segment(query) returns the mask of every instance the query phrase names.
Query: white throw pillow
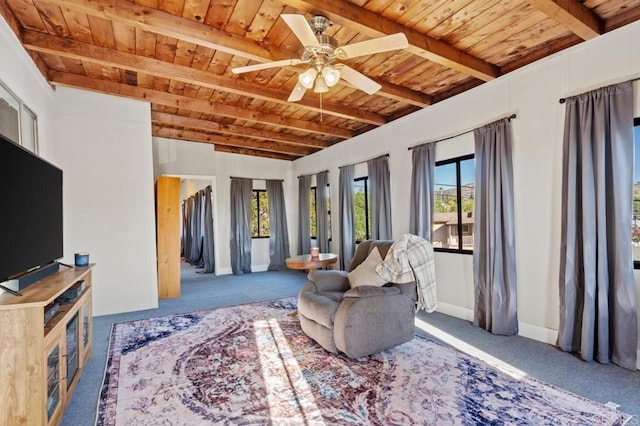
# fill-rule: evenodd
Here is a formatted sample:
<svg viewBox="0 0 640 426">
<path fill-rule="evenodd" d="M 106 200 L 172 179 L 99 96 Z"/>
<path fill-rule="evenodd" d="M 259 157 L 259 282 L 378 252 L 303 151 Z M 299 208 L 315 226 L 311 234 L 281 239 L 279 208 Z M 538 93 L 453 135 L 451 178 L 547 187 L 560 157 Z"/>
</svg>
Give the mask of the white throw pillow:
<svg viewBox="0 0 640 426">
<path fill-rule="evenodd" d="M 367 285 L 368 286 L 376 286 L 380 287 L 388 282 L 378 275 L 376 271 L 376 266 L 383 260 L 377 247 L 370 252 L 367 258 L 352 271 L 348 273 L 348 278 L 351 288 Z"/>
</svg>

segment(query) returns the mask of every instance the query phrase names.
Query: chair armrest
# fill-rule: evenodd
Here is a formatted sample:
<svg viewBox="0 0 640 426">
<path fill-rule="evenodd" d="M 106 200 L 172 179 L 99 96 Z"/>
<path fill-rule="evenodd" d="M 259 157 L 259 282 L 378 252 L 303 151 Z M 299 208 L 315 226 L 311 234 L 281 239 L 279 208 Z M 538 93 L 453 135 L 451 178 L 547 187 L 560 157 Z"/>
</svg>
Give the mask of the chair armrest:
<svg viewBox="0 0 640 426">
<path fill-rule="evenodd" d="M 308 280 L 314 284 L 317 292 L 338 291 L 347 291 L 350 287 L 346 271 L 336 270 L 313 270 L 308 273 Z"/>
<path fill-rule="evenodd" d="M 398 288 L 401 292 L 404 295 L 411 298 L 413 300 L 417 302 L 418 298 L 417 293 L 417 289 L 416 282 L 411 282 L 407 283 L 403 283 L 401 284 L 395 283 L 391 284 L 391 287 Z"/>
<path fill-rule="evenodd" d="M 345 292 L 344 297 L 359 298 L 364 298 L 393 295 L 401 294 L 401 289 L 394 287 L 388 287 L 366 286 L 358 286 Z"/>
</svg>

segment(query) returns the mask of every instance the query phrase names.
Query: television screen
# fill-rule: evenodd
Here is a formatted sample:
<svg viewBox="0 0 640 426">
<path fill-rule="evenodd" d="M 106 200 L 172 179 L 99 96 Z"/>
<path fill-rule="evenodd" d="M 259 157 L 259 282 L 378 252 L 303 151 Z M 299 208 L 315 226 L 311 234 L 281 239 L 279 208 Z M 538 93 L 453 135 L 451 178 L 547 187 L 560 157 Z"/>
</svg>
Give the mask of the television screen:
<svg viewBox="0 0 640 426">
<path fill-rule="evenodd" d="M 0 282 L 39 266 L 47 264 L 63 256 L 62 171 L 54 166 L 5 138 L 0 135 L 0 199 L 2 203 L 0 210 Z"/>
</svg>

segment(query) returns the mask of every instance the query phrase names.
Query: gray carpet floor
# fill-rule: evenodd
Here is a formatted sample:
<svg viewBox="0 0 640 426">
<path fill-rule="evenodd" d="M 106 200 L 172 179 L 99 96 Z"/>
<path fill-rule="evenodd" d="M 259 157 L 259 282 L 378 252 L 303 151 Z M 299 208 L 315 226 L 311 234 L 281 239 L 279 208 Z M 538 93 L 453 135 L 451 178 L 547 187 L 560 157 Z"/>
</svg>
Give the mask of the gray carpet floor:
<svg viewBox="0 0 640 426">
<path fill-rule="evenodd" d="M 630 424 L 639 424 L 640 418 L 640 371 L 632 372 L 610 364 L 586 363 L 573 355 L 562 352 L 552 346 L 519 336 L 495 336 L 480 329 L 465 321 L 438 313 L 427 314 L 421 311 L 418 315 L 418 324 L 426 323 L 432 332 L 437 329 L 436 339 L 454 345 L 449 339 L 457 339 L 465 344 L 494 357 L 526 374 L 588 398 L 604 403 L 611 402 L 620 405 L 619 410 L 636 416 Z M 114 323 L 241 304 L 296 295 L 306 280 L 306 275 L 299 271 L 266 272 L 249 274 L 242 276 L 215 276 L 196 273 L 194 268 L 183 263 L 180 298 L 160 301 L 158 309 L 95 317 L 93 324 L 93 357 L 87 364 L 62 421 L 63 426 L 93 425 L 107 354 L 109 334 Z M 416 329 L 417 333 L 433 337 L 422 326 Z"/>
</svg>

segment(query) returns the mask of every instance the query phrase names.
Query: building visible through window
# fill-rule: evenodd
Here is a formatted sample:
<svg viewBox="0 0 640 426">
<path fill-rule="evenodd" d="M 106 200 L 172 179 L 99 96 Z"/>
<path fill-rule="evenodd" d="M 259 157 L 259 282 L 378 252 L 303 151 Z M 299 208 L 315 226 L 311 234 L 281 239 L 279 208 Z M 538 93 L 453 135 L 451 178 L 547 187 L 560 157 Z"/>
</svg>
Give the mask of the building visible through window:
<svg viewBox="0 0 640 426">
<path fill-rule="evenodd" d="M 436 163 L 434 182 L 433 245 L 436 250 L 459 252 L 472 252 L 474 243 L 474 225 L 475 165 L 473 154 Z"/>
<path fill-rule="evenodd" d="M 354 225 L 356 242 L 360 242 L 370 238 L 370 219 L 369 210 L 368 187 L 368 177 L 363 177 L 354 179 Z"/>
<path fill-rule="evenodd" d="M 269 208 L 267 194 L 266 190 L 254 189 L 252 195 L 251 210 L 252 208 L 251 229 L 253 238 L 265 238 L 270 236 Z"/>
</svg>

